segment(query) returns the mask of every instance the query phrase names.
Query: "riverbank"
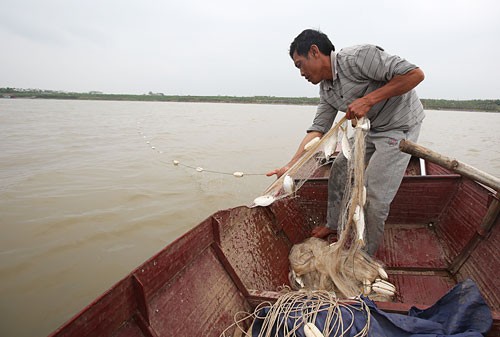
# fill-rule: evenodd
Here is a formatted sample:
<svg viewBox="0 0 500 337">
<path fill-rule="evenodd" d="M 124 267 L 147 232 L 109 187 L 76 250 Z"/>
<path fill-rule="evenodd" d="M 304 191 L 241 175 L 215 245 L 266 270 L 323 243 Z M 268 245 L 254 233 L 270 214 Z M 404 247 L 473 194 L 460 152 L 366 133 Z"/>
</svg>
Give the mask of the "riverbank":
<svg viewBox="0 0 500 337">
<path fill-rule="evenodd" d="M 161 93 L 151 93 L 141 95 L 127 94 L 108 94 L 100 92 L 78 93 L 47 90 L 37 90 L 6 88 L 0 88 L 0 98 L 22 98 L 45 99 L 63 99 L 86 100 L 136 101 L 184 102 L 238 103 L 253 104 L 279 104 L 302 105 L 317 105 L 320 99 L 316 97 L 287 97 L 265 96 L 246 96 L 242 97 L 234 96 L 202 96 L 180 95 L 165 95 Z M 459 100 L 427 99 L 423 98 L 421 100 L 426 110 L 479 111 L 488 112 L 500 112 L 500 99 L 482 100 Z"/>
</svg>

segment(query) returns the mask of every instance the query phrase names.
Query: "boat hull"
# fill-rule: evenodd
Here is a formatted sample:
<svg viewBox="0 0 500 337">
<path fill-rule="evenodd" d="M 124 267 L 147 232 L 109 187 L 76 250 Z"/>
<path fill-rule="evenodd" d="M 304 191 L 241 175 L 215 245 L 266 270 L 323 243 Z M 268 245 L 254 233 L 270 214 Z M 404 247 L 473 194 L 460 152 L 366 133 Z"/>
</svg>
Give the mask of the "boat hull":
<svg viewBox="0 0 500 337">
<path fill-rule="evenodd" d="M 233 323 L 237 312 L 250 312 L 263 301 L 274 301 L 279 295 L 279 290 L 288 284 L 288 254 L 291 247 L 307 238 L 311 229 L 324 223 L 326 216 L 327 190 L 327 169 L 302 186 L 295 196 L 277 201 L 270 206 L 250 208 L 243 206 L 217 212 L 166 247 L 115 285 L 56 331 L 50 336 L 217 336 Z M 498 193 L 458 174 L 454 174 L 440 166 L 428 163 L 425 176 L 410 167 L 392 204 L 384 235 L 384 242 L 375 256 L 385 264 L 391 282 L 397 286 L 398 294 L 394 302 L 376 302 L 380 309 L 390 312 L 406 313 L 413 305 L 423 309 L 433 304 L 457 283 L 469 278 L 474 280 L 492 311 L 494 323 L 489 336 L 500 335 L 500 283 L 495 274 L 500 268 L 498 249 L 500 245 L 499 206 Z"/>
</svg>

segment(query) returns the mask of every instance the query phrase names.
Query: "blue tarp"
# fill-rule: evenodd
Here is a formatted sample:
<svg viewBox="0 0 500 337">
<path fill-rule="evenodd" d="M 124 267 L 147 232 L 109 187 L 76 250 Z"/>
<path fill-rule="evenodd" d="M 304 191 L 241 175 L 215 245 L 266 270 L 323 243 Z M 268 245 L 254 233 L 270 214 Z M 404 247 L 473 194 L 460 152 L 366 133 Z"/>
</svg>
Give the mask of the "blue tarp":
<svg viewBox="0 0 500 337">
<path fill-rule="evenodd" d="M 476 284 L 470 279 L 455 286 L 432 306 L 424 310 L 412 307 L 407 315 L 383 312 L 368 298 L 362 296 L 361 300 L 370 308 L 370 323 L 368 336 L 373 337 L 473 337 L 482 337 L 491 327 L 493 321 L 490 309 L 482 297 Z M 366 312 L 359 310 L 347 310 L 341 306 L 340 310 L 344 324 L 353 321 L 353 325 L 344 336 L 353 336 L 366 326 L 367 320 Z M 257 337 L 262 329 L 267 329 L 263 325 L 265 315 L 269 312 L 269 308 L 262 308 L 254 322 L 252 330 L 252 336 Z M 286 322 L 288 330 L 292 330 L 294 326 L 303 325 L 301 318 L 305 312 L 301 312 L 302 308 L 297 305 L 297 310 L 292 310 L 294 319 L 288 314 Z M 325 324 L 326 310 L 318 312 L 315 324 L 322 331 Z M 275 336 L 276 330 L 283 331 L 283 315 L 273 327 L 270 336 Z M 305 337 L 302 326 L 296 331 L 296 336 Z M 353 307 L 361 308 L 361 304 L 357 304 Z M 278 336 L 283 336 L 283 333 L 278 332 Z"/>
</svg>

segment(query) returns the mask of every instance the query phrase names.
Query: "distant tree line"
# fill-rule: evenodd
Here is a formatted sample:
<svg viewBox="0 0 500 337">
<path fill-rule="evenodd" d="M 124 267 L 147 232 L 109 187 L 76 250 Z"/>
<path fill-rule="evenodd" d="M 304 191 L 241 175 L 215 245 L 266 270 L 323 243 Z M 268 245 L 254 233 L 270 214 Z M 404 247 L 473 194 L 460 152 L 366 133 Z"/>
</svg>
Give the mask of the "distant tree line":
<svg viewBox="0 0 500 337">
<path fill-rule="evenodd" d="M 422 102 L 426 110 L 454 110 L 477 111 L 496 112 L 500 112 L 500 99 L 492 100 L 454 100 L 432 99 L 422 99 Z"/>
<path fill-rule="evenodd" d="M 150 91 L 148 94 L 139 95 L 127 94 L 107 94 L 97 91 L 93 91 L 86 93 L 77 93 L 50 90 L 7 88 L 0 88 L 0 97 L 9 98 L 27 98 L 50 99 L 100 100 L 131 101 L 153 101 L 176 102 L 202 102 L 227 103 L 279 104 L 304 105 L 317 105 L 320 99 L 316 97 L 286 97 L 264 96 L 250 96 L 246 97 L 230 96 L 202 96 L 180 95 L 166 95 L 162 93 L 154 93 Z M 500 99 L 492 100 L 454 100 L 432 99 L 421 99 L 426 110 L 454 110 L 473 111 L 500 112 Z"/>
</svg>

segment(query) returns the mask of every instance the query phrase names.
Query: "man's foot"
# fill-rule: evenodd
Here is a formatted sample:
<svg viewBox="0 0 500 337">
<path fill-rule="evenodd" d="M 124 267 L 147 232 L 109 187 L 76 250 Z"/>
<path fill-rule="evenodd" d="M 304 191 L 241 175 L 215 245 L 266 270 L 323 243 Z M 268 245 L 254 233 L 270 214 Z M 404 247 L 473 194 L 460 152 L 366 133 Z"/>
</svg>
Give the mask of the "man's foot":
<svg viewBox="0 0 500 337">
<path fill-rule="evenodd" d="M 317 226 L 312 230 L 311 235 L 312 237 L 321 238 L 325 238 L 329 236 L 330 234 L 334 234 L 335 232 L 335 231 L 325 226 Z"/>
</svg>

